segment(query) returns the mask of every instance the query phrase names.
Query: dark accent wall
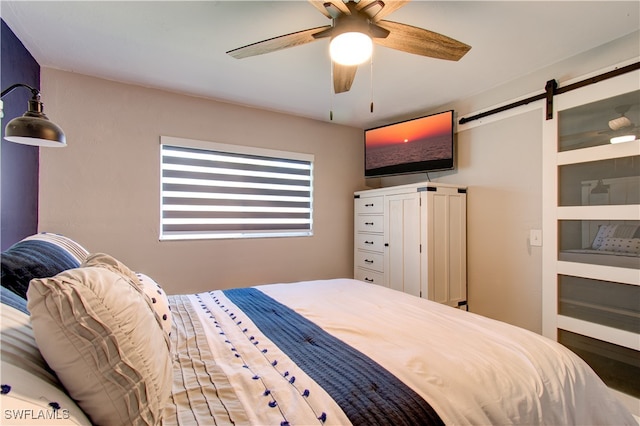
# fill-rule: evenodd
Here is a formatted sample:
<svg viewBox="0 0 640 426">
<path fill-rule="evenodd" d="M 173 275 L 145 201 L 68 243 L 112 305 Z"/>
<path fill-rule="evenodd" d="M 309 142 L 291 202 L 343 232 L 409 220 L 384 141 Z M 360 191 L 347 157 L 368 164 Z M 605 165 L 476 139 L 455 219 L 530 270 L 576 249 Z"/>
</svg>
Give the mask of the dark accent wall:
<svg viewBox="0 0 640 426">
<path fill-rule="evenodd" d="M 10 120 L 23 114 L 27 109 L 27 104 L 31 94 L 27 89 L 18 88 L 3 98 L 2 138 L 0 148 L 1 165 L 0 172 L 0 249 L 4 250 L 14 243 L 27 236 L 37 232 L 38 218 L 38 199 L 39 151 L 38 147 L 17 144 L 4 140 L 4 128 Z M 40 66 L 2 19 L 0 38 L 1 43 L 0 84 L 3 90 L 16 83 L 23 83 L 36 88 L 40 87 Z"/>
</svg>

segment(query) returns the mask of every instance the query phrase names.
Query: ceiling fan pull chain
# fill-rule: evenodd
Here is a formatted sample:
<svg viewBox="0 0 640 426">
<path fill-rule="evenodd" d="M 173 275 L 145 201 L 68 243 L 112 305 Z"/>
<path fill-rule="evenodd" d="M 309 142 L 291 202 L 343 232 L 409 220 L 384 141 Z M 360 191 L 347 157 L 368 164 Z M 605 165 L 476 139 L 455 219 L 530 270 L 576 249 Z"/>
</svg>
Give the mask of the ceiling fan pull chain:
<svg viewBox="0 0 640 426">
<path fill-rule="evenodd" d="M 370 101 L 371 99 L 370 106 L 370 111 L 372 114 L 374 109 L 373 94 L 373 52 L 370 58 Z"/>
<path fill-rule="evenodd" d="M 330 79 L 329 83 L 330 91 L 330 113 L 329 115 L 330 121 L 333 121 L 333 106 L 334 92 L 334 88 L 332 87 L 333 77 L 333 62 L 334 61 L 330 60 Z"/>
</svg>

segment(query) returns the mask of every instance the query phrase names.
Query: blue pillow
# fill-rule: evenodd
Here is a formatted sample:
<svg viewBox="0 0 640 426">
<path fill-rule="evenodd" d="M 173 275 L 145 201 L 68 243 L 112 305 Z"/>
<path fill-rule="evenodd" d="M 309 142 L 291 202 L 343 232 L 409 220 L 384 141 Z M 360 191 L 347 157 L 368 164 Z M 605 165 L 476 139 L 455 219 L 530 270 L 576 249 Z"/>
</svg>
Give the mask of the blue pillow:
<svg viewBox="0 0 640 426">
<path fill-rule="evenodd" d="M 52 277 L 65 270 L 80 267 L 78 260 L 62 247 L 50 242 L 39 240 L 22 240 L 3 252 L 0 257 L 1 269 L 1 285 L 26 300 L 26 293 L 31 279 Z"/>
<path fill-rule="evenodd" d="M 4 287 L 0 287 L 0 303 L 10 306 L 19 310 L 29 315 L 29 312 L 27 308 L 27 304 L 26 300 L 18 296 L 18 295 Z"/>
</svg>

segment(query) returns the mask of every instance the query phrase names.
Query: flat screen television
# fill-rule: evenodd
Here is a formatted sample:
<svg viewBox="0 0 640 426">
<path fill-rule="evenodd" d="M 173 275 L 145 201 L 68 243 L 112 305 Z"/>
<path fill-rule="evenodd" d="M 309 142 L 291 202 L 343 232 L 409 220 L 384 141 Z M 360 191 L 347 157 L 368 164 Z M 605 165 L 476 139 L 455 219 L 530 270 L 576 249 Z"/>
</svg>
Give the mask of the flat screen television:
<svg viewBox="0 0 640 426">
<path fill-rule="evenodd" d="M 444 170 L 450 170 L 454 168 L 454 111 L 450 110 L 439 113 L 368 129 L 364 131 L 365 152 L 365 177 L 372 177 Z"/>
</svg>

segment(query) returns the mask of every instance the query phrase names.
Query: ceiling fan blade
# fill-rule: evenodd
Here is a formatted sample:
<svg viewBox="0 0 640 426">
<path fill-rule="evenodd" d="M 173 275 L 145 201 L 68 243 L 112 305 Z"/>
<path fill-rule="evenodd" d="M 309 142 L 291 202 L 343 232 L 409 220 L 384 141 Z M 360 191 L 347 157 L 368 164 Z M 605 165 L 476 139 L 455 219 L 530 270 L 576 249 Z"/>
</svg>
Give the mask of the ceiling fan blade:
<svg viewBox="0 0 640 426">
<path fill-rule="evenodd" d="M 312 5 L 327 17 L 331 19 L 337 18 L 341 14 L 351 15 L 351 12 L 346 5 L 342 0 L 308 0 Z"/>
<path fill-rule="evenodd" d="M 360 0 L 356 5 L 356 10 L 365 14 L 371 19 L 372 18 L 381 11 L 386 3 L 381 0 Z"/>
<path fill-rule="evenodd" d="M 324 6 L 325 1 L 321 0 L 308 0 L 311 5 L 312 5 L 319 11 L 328 18 L 332 20 L 332 17 Z"/>
<path fill-rule="evenodd" d="M 334 93 L 341 93 L 349 91 L 354 80 L 358 65 L 347 66 L 338 64 L 334 62 L 333 65 L 333 75 Z"/>
<path fill-rule="evenodd" d="M 335 31 L 336 27 L 334 26 L 327 26 L 326 29 L 313 34 L 312 36 L 316 39 L 324 38 L 333 36 L 333 34 Z"/>
<path fill-rule="evenodd" d="M 376 24 L 372 23 L 370 23 L 368 29 L 369 27 L 369 35 L 370 35 L 372 39 L 379 38 L 387 38 L 390 33 L 390 31 Z"/>
<path fill-rule="evenodd" d="M 239 59 L 268 53 L 312 42 L 317 39 L 312 36 L 317 33 L 331 28 L 331 25 L 313 28 L 272 38 L 227 51 L 226 53 L 235 58 Z"/>
<path fill-rule="evenodd" d="M 360 0 L 357 5 L 356 9 L 365 13 L 373 22 L 377 22 L 406 4 L 411 0 Z"/>
<path fill-rule="evenodd" d="M 374 42 L 383 46 L 402 51 L 419 55 L 441 59 L 457 61 L 463 57 L 471 48 L 471 46 L 435 32 L 412 26 L 391 21 L 381 20 L 376 24 L 390 31 L 390 33 L 387 38 L 373 38 Z"/>
</svg>

